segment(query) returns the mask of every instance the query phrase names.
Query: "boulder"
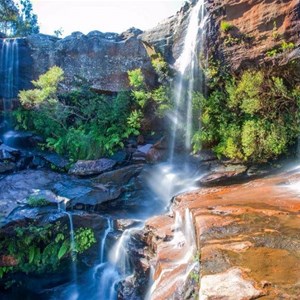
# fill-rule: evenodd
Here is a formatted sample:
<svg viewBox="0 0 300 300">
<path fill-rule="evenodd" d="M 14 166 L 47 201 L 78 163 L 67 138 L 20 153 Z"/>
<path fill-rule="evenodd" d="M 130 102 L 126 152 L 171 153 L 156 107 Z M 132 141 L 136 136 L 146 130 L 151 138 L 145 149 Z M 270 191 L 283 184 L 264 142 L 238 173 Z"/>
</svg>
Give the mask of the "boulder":
<svg viewBox="0 0 300 300">
<path fill-rule="evenodd" d="M 92 179 L 92 181 L 96 183 L 97 184 L 114 185 L 119 186 L 126 185 L 132 177 L 136 176 L 142 171 L 143 165 L 142 165 L 136 164 L 138 165 L 132 165 L 112 171 L 104 173 Z"/>
<path fill-rule="evenodd" d="M 70 163 L 67 159 L 55 153 L 47 153 L 43 154 L 43 153 L 39 156 L 44 160 L 45 160 L 47 164 L 61 170 L 66 170 Z"/>
<path fill-rule="evenodd" d="M 78 161 L 70 168 L 69 173 L 69 174 L 79 176 L 84 176 L 95 175 L 100 174 L 111 169 L 115 166 L 116 163 L 117 162 L 111 159 L 101 158 L 103 159 L 93 160 L 82 160 Z"/>
</svg>

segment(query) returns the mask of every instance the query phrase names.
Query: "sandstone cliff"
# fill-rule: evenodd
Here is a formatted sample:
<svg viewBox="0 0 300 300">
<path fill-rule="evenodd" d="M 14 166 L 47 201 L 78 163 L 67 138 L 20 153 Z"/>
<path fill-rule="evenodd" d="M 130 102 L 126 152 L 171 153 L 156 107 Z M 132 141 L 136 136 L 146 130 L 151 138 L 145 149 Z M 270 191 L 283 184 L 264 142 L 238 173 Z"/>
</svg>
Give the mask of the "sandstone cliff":
<svg viewBox="0 0 300 300">
<path fill-rule="evenodd" d="M 133 28 L 122 34 L 110 33 L 103 33 L 96 31 L 91 32 L 87 35 L 77 32 L 63 39 L 59 39 L 55 37 L 41 34 L 33 35 L 26 38 L 18 39 L 19 49 L 19 83 L 15 93 L 20 89 L 26 89 L 30 87 L 31 80 L 36 80 L 38 76 L 44 73 L 52 66 L 56 65 L 62 68 L 65 73 L 64 90 L 72 88 L 76 82 L 86 83 L 96 90 L 103 92 L 116 92 L 129 89 L 129 84 L 126 71 L 141 68 L 149 85 L 153 84 L 155 80 L 155 73 L 152 67 L 150 58 L 144 44 L 137 36 L 141 31 Z M 3 46 L 3 40 L 0 38 L 0 53 Z M 1 78 L 6 74 L 0 74 Z"/>
<path fill-rule="evenodd" d="M 300 43 L 300 3 L 296 0 L 209 0 L 206 5 L 207 17 L 205 47 L 204 51 L 207 58 L 213 56 L 229 66 L 234 72 L 248 67 L 261 65 L 263 63 L 270 63 L 274 64 L 274 61 L 287 62 L 299 56 L 298 48 Z M 193 4 L 185 4 L 185 6 L 174 16 L 162 22 L 156 27 L 151 30 L 146 32 L 141 35 L 142 39 L 152 44 L 164 54 L 171 64 L 179 57 L 181 51 L 186 29 L 188 17 Z M 223 32 L 220 26 L 222 21 L 230 24 L 231 29 L 227 32 Z M 282 50 L 281 47 L 284 42 L 293 44 L 293 49 L 286 49 Z M 266 53 L 275 50 L 271 55 Z"/>
</svg>

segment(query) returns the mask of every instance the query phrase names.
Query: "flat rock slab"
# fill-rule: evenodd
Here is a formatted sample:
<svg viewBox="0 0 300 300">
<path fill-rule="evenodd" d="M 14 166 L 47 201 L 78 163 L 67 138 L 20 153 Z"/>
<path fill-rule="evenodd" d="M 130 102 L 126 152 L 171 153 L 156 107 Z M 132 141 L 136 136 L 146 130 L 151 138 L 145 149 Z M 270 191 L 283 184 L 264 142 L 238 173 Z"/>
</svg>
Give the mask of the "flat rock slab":
<svg viewBox="0 0 300 300">
<path fill-rule="evenodd" d="M 100 174 L 111 169 L 116 165 L 116 161 L 110 159 L 102 158 L 103 159 L 93 160 L 82 160 L 78 161 L 70 168 L 69 173 L 69 174 L 79 176 L 84 176 L 95 175 Z"/>
<path fill-rule="evenodd" d="M 251 281 L 244 279 L 243 272 L 238 268 L 234 268 L 220 274 L 202 276 L 201 282 L 201 286 L 199 296 L 201 300 L 210 300 L 214 299 L 223 300 L 247 300 L 254 299 L 263 294 L 262 292 L 256 289 Z"/>
<path fill-rule="evenodd" d="M 222 300 L 246 300 L 255 299 L 263 293 L 256 289 L 251 281 L 244 279 L 242 271 L 238 268 L 233 268 L 224 273 L 212 275 L 207 275 L 202 277 L 201 282 L 201 286 L 199 294 L 200 299 L 203 300 L 217 299 Z"/>
<path fill-rule="evenodd" d="M 246 300 L 262 298 L 267 300 L 280 299 L 298 300 L 300 293 L 299 279 L 300 275 L 300 236 L 299 232 L 300 224 L 300 172 L 293 171 L 255 180 L 246 183 L 219 187 L 209 187 L 177 196 L 174 201 L 173 211 L 182 215 L 187 208 L 192 213 L 200 261 L 201 271 L 198 275 L 200 280 L 200 287 L 195 286 L 195 292 L 200 292 L 200 300 Z M 148 246 L 155 253 L 154 260 L 164 260 L 163 252 L 159 249 L 165 249 L 174 233 L 175 218 L 168 216 L 158 216 L 149 220 L 146 225 L 145 239 Z M 176 262 L 176 257 L 169 256 L 166 264 L 161 263 L 154 266 L 155 272 L 160 274 L 167 270 L 172 261 Z M 166 299 L 160 291 L 162 286 L 157 285 L 154 299 Z M 179 292 L 175 288 L 169 293 L 171 299 L 178 299 L 174 296 Z M 167 286 L 170 279 L 166 278 L 162 284 Z"/>
</svg>

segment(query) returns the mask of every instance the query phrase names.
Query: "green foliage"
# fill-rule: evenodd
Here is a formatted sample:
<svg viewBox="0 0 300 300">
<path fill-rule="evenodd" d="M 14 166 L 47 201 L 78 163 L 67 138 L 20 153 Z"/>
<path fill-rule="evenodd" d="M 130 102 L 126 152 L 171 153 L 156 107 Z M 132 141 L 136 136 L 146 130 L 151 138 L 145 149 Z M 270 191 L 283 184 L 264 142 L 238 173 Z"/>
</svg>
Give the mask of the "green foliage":
<svg viewBox="0 0 300 300">
<path fill-rule="evenodd" d="M 220 24 L 220 28 L 221 32 L 227 33 L 235 27 L 230 23 L 228 21 L 222 20 Z"/>
<path fill-rule="evenodd" d="M 280 46 L 281 47 L 276 47 L 271 49 L 266 52 L 266 55 L 269 57 L 274 57 L 278 55 L 279 54 L 291 51 L 292 50 L 295 48 L 295 44 L 292 42 L 287 42 L 284 40 L 283 40 Z"/>
<path fill-rule="evenodd" d="M 144 76 L 141 69 L 139 69 L 141 68 L 129 71 L 128 72 L 128 76 L 130 84 L 130 86 L 131 86 L 136 89 L 141 89 L 145 87 L 144 80 Z"/>
<path fill-rule="evenodd" d="M 239 107 L 243 113 L 254 115 L 252 114 L 256 113 L 260 108 L 260 94 L 261 86 L 263 82 L 264 78 L 262 72 L 254 72 L 246 71 L 242 76 L 240 80 L 237 85 L 235 83 L 231 82 L 228 83 L 226 88 L 229 96 L 228 101 L 229 108 L 235 109 Z"/>
<path fill-rule="evenodd" d="M 1 0 L 0 5 L 0 32 L 3 32 L 4 34 L 9 36 L 14 34 L 13 33 L 15 23 L 18 17 L 18 10 L 16 6 L 12 0 Z"/>
<path fill-rule="evenodd" d="M 14 1 L 10 0 L 1 0 L 0 7 L 0 31 L 4 33 L 8 36 L 14 37 L 15 36 L 26 36 L 32 34 L 39 33 L 39 28 L 38 24 L 37 15 L 33 13 L 32 8 L 32 4 L 30 0 L 20 0 L 19 5 L 15 5 Z"/>
<path fill-rule="evenodd" d="M 230 35 L 228 36 L 224 39 L 224 45 L 227 46 L 231 46 L 236 45 L 241 43 L 242 41 L 241 39 L 237 37 L 233 37 Z"/>
<path fill-rule="evenodd" d="M 144 76 L 141 69 L 132 70 L 128 72 L 129 81 L 132 88 L 131 92 L 120 92 L 115 97 L 98 94 L 83 84 L 76 90 L 63 94 L 58 94 L 58 87 L 64 76 L 63 70 L 56 66 L 40 76 L 38 80 L 33 81 L 34 89 L 19 92 L 19 96 L 22 107 L 13 112 L 17 125 L 17 129 L 22 129 L 34 131 L 44 137 L 46 142 L 43 146 L 60 154 L 69 156 L 72 160 L 83 159 L 96 159 L 102 156 L 111 155 L 119 148 L 124 147 L 123 141 L 131 135 L 137 135 L 144 129 L 141 125 L 145 117 L 146 112 L 154 113 L 161 118 L 171 106 L 170 90 L 164 85 L 159 85 L 156 89 L 152 90 L 146 85 Z M 159 72 L 158 77 L 162 79 L 167 73 L 167 65 L 159 54 L 152 57 L 153 66 Z"/>
<path fill-rule="evenodd" d="M 38 197 L 33 195 L 29 197 L 28 196 L 27 203 L 28 205 L 32 207 L 38 207 L 47 206 L 49 204 L 47 200 L 41 197 Z"/>
<path fill-rule="evenodd" d="M 267 57 L 274 57 L 278 55 L 280 53 L 278 49 L 277 48 L 273 48 L 273 49 L 267 51 L 266 53 Z"/>
<path fill-rule="evenodd" d="M 282 52 L 293 50 L 295 48 L 295 44 L 292 42 L 287 42 L 284 40 L 283 42 L 282 40 L 281 47 Z"/>
<path fill-rule="evenodd" d="M 6 266 L 0 268 L 0 279 L 7 273 L 20 271 L 26 273 L 34 273 L 38 274 L 55 272 L 60 268 L 64 259 L 70 259 L 72 250 L 67 226 L 63 225 L 59 222 L 42 226 L 37 226 L 33 223 L 24 227 L 15 227 L 9 235 L 2 233 L 0 236 L 0 253 L 3 255 L 7 255 L 13 257 L 17 262 L 16 266 Z M 89 249 L 96 241 L 93 231 L 89 228 L 80 228 L 75 231 L 75 251 L 80 254 Z"/>
<path fill-rule="evenodd" d="M 62 69 L 56 66 L 50 68 L 49 71 L 39 77 L 38 81 L 31 81 L 35 87 L 35 89 L 25 91 L 25 89 L 19 93 L 19 97 L 22 105 L 28 108 L 37 107 L 42 104 L 46 104 L 51 105 L 57 104 L 57 96 L 56 96 L 58 85 L 63 79 L 63 75 L 64 73 Z"/>
<path fill-rule="evenodd" d="M 18 17 L 16 21 L 15 27 L 15 31 L 14 35 L 17 36 L 27 36 L 31 34 L 34 34 L 39 33 L 39 29 L 37 15 L 33 13 L 33 11 L 32 4 L 30 0 L 20 0 L 19 16 Z"/>
<path fill-rule="evenodd" d="M 133 134 L 139 134 L 139 124 L 136 123 L 142 119 L 140 115 L 131 114 L 134 110 L 135 105 L 128 92 L 121 92 L 115 98 L 96 94 L 84 85 L 80 89 L 64 94 L 57 95 L 58 85 L 63 78 L 63 71 L 57 67 L 53 67 L 36 81 L 32 81 L 36 89 L 25 91 L 21 91 L 19 95 L 22 104 L 24 108 L 14 112 L 19 128 L 35 131 L 44 137 L 48 148 L 55 151 L 60 154 L 67 155 L 74 160 L 79 159 L 94 159 L 108 154 L 112 154 L 117 148 L 123 147 L 123 140 Z M 143 107 L 142 96 L 136 99 L 138 107 Z"/>
<path fill-rule="evenodd" d="M 151 63 L 159 78 L 159 82 L 162 83 L 166 81 L 169 75 L 169 68 L 167 62 L 165 62 L 161 54 L 159 53 L 157 53 L 151 56 Z"/>
<path fill-rule="evenodd" d="M 165 85 L 162 85 L 156 89 L 152 91 L 152 98 L 155 102 L 157 105 L 156 113 L 158 117 L 162 118 L 166 113 L 167 112 L 171 110 L 172 106 L 171 96 L 171 92 L 169 87 Z"/>
<path fill-rule="evenodd" d="M 80 254 L 84 252 L 90 248 L 96 241 L 94 234 L 94 232 L 89 228 L 79 228 L 79 229 L 75 231 L 75 251 Z"/>
<path fill-rule="evenodd" d="M 194 108 L 201 112 L 201 122 L 202 126 L 201 130 L 196 132 L 193 139 L 194 151 L 198 151 L 204 147 L 212 147 L 219 158 L 223 156 L 234 159 L 259 162 L 275 158 L 287 151 L 289 146 L 294 143 L 299 133 L 299 119 L 300 91 L 299 87 L 292 87 L 288 86 L 284 79 L 277 77 L 269 77 L 261 71 L 245 71 L 239 79 L 227 78 L 225 86 L 213 90 L 207 98 L 200 94 L 194 95 Z"/>
</svg>

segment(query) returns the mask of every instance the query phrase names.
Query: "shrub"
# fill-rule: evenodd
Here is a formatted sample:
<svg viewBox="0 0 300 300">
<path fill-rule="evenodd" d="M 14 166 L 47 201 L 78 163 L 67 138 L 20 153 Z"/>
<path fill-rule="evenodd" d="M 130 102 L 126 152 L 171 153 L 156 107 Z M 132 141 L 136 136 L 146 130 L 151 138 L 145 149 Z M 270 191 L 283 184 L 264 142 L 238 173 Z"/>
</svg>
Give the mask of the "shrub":
<svg viewBox="0 0 300 300">
<path fill-rule="evenodd" d="M 27 204 L 32 207 L 38 207 L 47 206 L 48 204 L 47 200 L 43 198 L 35 196 L 30 196 L 27 200 Z"/>
<path fill-rule="evenodd" d="M 4 255 L 11 256 L 16 262 L 16 266 L 0 267 L 0 279 L 7 273 L 12 272 L 36 273 L 35 274 L 49 273 L 57 271 L 61 266 L 64 259 L 70 259 L 72 251 L 70 237 L 67 226 L 63 225 L 59 222 L 42 226 L 37 226 L 33 223 L 23 227 L 15 227 L 9 235 L 2 233 L 0 235 L 0 252 Z M 82 253 L 91 247 L 96 241 L 93 231 L 89 228 L 79 228 L 74 232 L 75 240 L 75 252 Z"/>
<path fill-rule="evenodd" d="M 57 94 L 58 85 L 63 77 L 63 71 L 57 67 L 53 67 L 36 81 L 33 82 L 35 89 L 21 92 L 20 98 L 24 108 L 16 111 L 15 114 L 19 127 L 27 130 L 31 130 L 35 131 L 44 137 L 48 148 L 55 151 L 60 154 L 67 155 L 74 160 L 79 159 L 93 159 L 112 154 L 118 148 L 123 146 L 123 140 L 130 135 L 139 133 L 137 124 L 127 121 L 135 105 L 133 100 L 128 92 L 121 92 L 115 97 L 110 97 L 97 94 L 84 85 L 78 90 L 63 94 Z M 135 86 L 141 86 L 145 83 L 141 81 L 140 72 L 132 72 Z M 139 95 L 139 105 L 142 106 L 143 98 Z"/>
<path fill-rule="evenodd" d="M 221 32 L 227 33 L 235 27 L 230 23 L 228 21 L 222 20 L 220 24 L 220 28 Z"/>
<path fill-rule="evenodd" d="M 198 94 L 194 101 L 196 102 L 195 108 L 201 112 L 201 130 L 196 132 L 193 139 L 194 151 L 198 151 L 204 147 L 211 147 L 219 157 L 224 156 L 233 159 L 237 159 L 247 161 L 260 162 L 276 158 L 280 155 L 287 152 L 289 146 L 296 142 L 299 132 L 299 119 L 300 89 L 298 86 L 292 87 L 287 85 L 283 78 L 268 76 L 261 71 L 245 71 L 239 79 L 226 79 L 226 83 L 224 88 L 220 87 L 211 91 L 208 97 Z"/>
</svg>

